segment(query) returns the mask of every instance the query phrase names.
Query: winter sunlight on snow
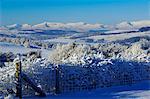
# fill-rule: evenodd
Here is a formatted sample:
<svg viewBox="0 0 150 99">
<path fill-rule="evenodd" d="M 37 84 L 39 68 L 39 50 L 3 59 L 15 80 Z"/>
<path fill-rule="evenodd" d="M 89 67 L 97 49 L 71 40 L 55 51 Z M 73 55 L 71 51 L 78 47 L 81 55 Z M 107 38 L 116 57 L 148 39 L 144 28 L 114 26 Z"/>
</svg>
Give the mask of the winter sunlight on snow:
<svg viewBox="0 0 150 99">
<path fill-rule="evenodd" d="M 0 99 L 79 99 L 150 99 L 150 29 L 149 4 L 150 4 L 149 0 L 0 0 L 0 19 Z"/>
</svg>

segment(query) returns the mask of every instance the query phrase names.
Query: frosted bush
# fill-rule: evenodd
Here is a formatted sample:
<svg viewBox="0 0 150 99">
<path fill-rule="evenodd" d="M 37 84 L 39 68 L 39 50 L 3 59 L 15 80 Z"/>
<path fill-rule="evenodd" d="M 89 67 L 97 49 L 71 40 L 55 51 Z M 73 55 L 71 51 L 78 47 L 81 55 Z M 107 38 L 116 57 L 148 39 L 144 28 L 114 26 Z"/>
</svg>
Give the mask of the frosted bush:
<svg viewBox="0 0 150 99">
<path fill-rule="evenodd" d="M 117 44 L 119 43 L 106 43 L 108 44 L 104 44 L 100 45 L 98 49 L 102 51 L 106 57 L 107 58 L 116 56 L 120 53 L 124 51 L 124 50 L 128 48 L 128 46 Z"/>
<path fill-rule="evenodd" d="M 58 45 L 50 55 L 50 58 L 49 58 L 52 63 L 59 64 L 65 63 L 74 64 L 82 64 L 82 65 L 91 63 L 92 59 L 97 59 L 101 60 L 108 59 L 116 56 L 112 53 L 118 52 L 118 53 L 122 51 L 123 47 L 119 47 L 122 45 L 117 46 L 113 45 L 114 46 L 102 45 L 91 45 L 81 44 L 77 44 L 73 43 L 73 44 L 62 45 Z M 112 47 L 116 46 L 115 47 L 115 48 Z M 109 55 L 110 54 L 112 55 Z"/>
<path fill-rule="evenodd" d="M 103 45 L 91 45 L 81 44 L 77 44 L 73 43 L 73 44 L 62 45 L 58 45 L 52 52 L 53 53 L 51 53 L 49 58 L 52 63 L 59 64 L 65 64 L 63 63 L 72 64 L 76 64 L 74 65 L 78 64 L 82 65 L 89 64 L 93 61 L 92 60 L 96 59 L 100 60 L 104 60 L 104 59 L 108 58 L 107 56 L 106 58 L 107 54 L 112 52 L 109 52 L 109 50 L 104 49 L 108 47 L 104 46 L 103 47 L 102 49 L 101 46 Z M 109 57 L 110 58 L 112 58 L 113 54 L 111 57 Z M 105 52 L 106 54 L 104 55 Z M 118 51 L 117 49 L 116 51 Z"/>
<path fill-rule="evenodd" d="M 82 56 L 86 53 L 88 53 L 90 48 L 88 46 L 84 45 L 78 45 L 74 43 L 72 44 L 62 45 L 58 45 L 54 51 L 53 51 L 51 55 L 50 53 L 50 60 L 51 62 L 59 64 L 64 63 L 69 63 L 69 62 L 71 59 L 73 63 L 78 63 Z"/>
<path fill-rule="evenodd" d="M 81 44 L 74 44 L 76 43 L 71 44 L 61 45 L 57 45 L 56 49 L 54 49 L 51 53 L 49 58 L 52 63 L 59 64 L 65 64 L 63 63 L 72 64 L 82 64 L 82 65 L 87 63 L 88 64 L 92 59 L 97 59 L 101 60 L 108 59 L 121 59 L 134 61 L 145 62 L 149 62 L 150 58 L 150 41 L 144 39 L 140 41 L 132 44 L 131 46 L 123 45 L 116 43 L 97 44 L 93 45 Z M 90 61 L 88 61 L 89 59 Z"/>
<path fill-rule="evenodd" d="M 132 46 L 128 48 L 128 49 L 123 52 L 122 53 L 122 58 L 126 59 L 127 60 L 141 61 L 139 62 L 143 61 L 146 62 L 150 62 L 150 41 L 148 41 L 144 39 L 140 41 L 132 44 Z"/>
</svg>

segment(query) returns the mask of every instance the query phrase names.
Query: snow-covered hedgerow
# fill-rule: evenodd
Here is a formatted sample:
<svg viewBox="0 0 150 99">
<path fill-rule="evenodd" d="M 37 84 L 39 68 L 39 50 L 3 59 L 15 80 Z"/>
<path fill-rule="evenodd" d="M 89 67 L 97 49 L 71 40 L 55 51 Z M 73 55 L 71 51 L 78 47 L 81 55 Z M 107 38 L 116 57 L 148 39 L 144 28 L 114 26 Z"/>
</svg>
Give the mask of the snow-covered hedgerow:
<svg viewBox="0 0 150 99">
<path fill-rule="evenodd" d="M 120 53 L 124 51 L 128 48 L 128 46 L 122 45 L 118 43 L 108 43 L 104 44 L 99 44 L 98 49 L 98 50 L 103 52 L 107 59 L 108 58 L 115 57 Z"/>
<path fill-rule="evenodd" d="M 116 43 L 97 44 L 93 45 L 81 44 L 75 44 L 75 43 L 63 45 L 57 45 L 56 49 L 53 50 L 50 55 L 49 59 L 52 63 L 59 64 L 65 64 L 63 63 L 72 64 L 79 64 L 84 65 L 86 62 L 87 64 L 86 60 L 91 59 L 111 59 L 117 58 L 127 60 L 134 61 L 145 62 L 149 62 L 150 60 L 150 41 L 144 39 L 137 42 L 131 44 L 133 45 L 123 45 Z"/>
<path fill-rule="evenodd" d="M 57 64 L 68 63 L 75 64 L 79 64 L 83 65 L 87 63 L 86 60 L 97 58 L 100 59 L 105 59 L 116 58 L 118 54 L 128 48 L 126 47 L 128 46 L 122 46 L 124 45 L 109 43 L 111 44 L 97 44 L 93 45 L 79 44 L 71 43 L 73 44 L 62 45 L 58 45 L 51 53 L 49 58 L 51 62 Z"/>
<path fill-rule="evenodd" d="M 55 48 L 57 49 L 53 51 L 49 58 L 52 63 L 60 64 L 63 63 L 70 63 L 77 64 L 81 64 L 83 63 L 81 59 L 84 55 L 89 54 L 90 54 L 90 47 L 86 45 L 80 45 L 73 43 L 74 44 L 63 45 L 59 45 Z"/>
<path fill-rule="evenodd" d="M 38 41 L 26 38 L 21 37 L 23 38 L 18 37 L 14 38 L 10 37 L 0 37 L 0 42 L 6 42 L 15 44 L 20 45 L 21 45 L 28 48 L 32 47 L 43 48 L 45 49 L 52 48 L 54 44 L 49 42 L 39 41 L 41 40 Z"/>
<path fill-rule="evenodd" d="M 150 41 L 143 39 L 138 42 L 132 44 L 131 47 L 130 47 L 123 52 L 121 54 L 122 58 L 127 60 L 131 60 L 141 62 L 150 62 Z"/>
<path fill-rule="evenodd" d="M 15 56 L 12 52 L 10 52 L 4 53 L 0 52 L 0 62 L 2 62 L 13 61 L 13 60 Z"/>
</svg>

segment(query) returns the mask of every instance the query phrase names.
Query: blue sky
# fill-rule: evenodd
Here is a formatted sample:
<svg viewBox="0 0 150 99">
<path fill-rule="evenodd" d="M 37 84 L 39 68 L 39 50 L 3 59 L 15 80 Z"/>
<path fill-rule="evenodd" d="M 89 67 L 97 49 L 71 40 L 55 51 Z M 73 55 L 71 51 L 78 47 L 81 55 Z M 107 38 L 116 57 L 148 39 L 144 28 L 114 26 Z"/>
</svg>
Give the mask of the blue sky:
<svg viewBox="0 0 150 99">
<path fill-rule="evenodd" d="M 114 24 L 118 23 L 122 21 L 146 20 L 150 19 L 150 0 L 0 0 L 0 25 L 4 25 L 17 23 L 22 24 L 27 23 L 31 24 L 35 24 L 40 23 L 45 21 L 54 22 L 65 22 L 63 23 L 72 22 L 78 22 L 97 23 L 110 24 Z"/>
</svg>

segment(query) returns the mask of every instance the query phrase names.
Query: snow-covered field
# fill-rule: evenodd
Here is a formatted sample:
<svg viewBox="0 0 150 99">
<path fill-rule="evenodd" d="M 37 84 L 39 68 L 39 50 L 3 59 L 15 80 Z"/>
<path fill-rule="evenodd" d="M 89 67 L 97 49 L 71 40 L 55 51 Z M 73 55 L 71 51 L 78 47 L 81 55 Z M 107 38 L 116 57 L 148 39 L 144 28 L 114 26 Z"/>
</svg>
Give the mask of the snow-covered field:
<svg viewBox="0 0 150 99">
<path fill-rule="evenodd" d="M 58 66 L 60 66 L 61 72 L 61 78 L 60 82 L 67 84 L 65 85 L 61 85 L 62 89 L 66 90 L 65 87 L 78 85 L 80 87 L 74 91 L 76 93 L 72 93 L 72 91 L 64 91 L 59 95 L 55 96 L 51 95 L 45 98 L 52 98 L 56 99 L 67 98 L 97 98 L 97 99 L 101 98 L 112 99 L 112 98 L 119 99 L 133 98 L 142 99 L 149 99 L 150 95 L 150 90 L 149 81 L 138 83 L 139 81 L 144 80 L 150 80 L 150 38 L 150 23 L 149 19 L 144 21 L 130 22 L 123 22 L 119 24 L 112 26 L 100 24 L 90 24 L 81 22 L 77 23 L 55 23 L 45 22 L 40 24 L 34 25 L 25 24 L 21 25 L 17 24 L 6 26 L 0 27 L 0 95 L 6 95 L 10 94 L 5 90 L 8 88 L 15 90 L 15 86 L 14 79 L 15 68 L 14 63 L 9 59 L 16 59 L 17 54 L 21 54 L 22 64 L 23 71 L 34 80 L 36 84 L 41 85 L 44 91 L 48 94 L 54 94 L 55 86 L 51 85 L 56 82 L 51 82 L 53 77 L 55 77 L 51 72 Z M 29 88 L 29 89 L 23 86 L 23 90 L 26 95 L 33 95 L 34 91 Z M 90 83 L 93 90 L 94 83 L 96 87 L 95 91 L 86 91 L 85 92 L 86 88 L 90 88 Z M 129 86 L 125 84 L 131 84 L 136 82 L 137 84 Z M 39 57 L 36 52 L 41 52 L 41 56 Z M 118 81 L 121 85 L 125 86 L 118 86 Z M 66 77 L 71 74 L 71 78 Z M 127 81 L 124 85 L 123 80 Z M 83 91 L 78 92 L 78 89 Z"/>
<path fill-rule="evenodd" d="M 135 37 L 140 37 L 141 35 L 141 37 L 145 36 L 149 36 L 150 34 L 150 32 L 142 32 L 130 33 L 126 33 L 114 34 L 117 33 L 112 31 L 112 33 L 113 34 L 107 35 L 101 35 L 88 37 L 89 39 L 98 40 L 103 39 L 110 42 L 110 41 L 123 40 Z M 110 34 L 111 32 L 111 31 L 109 32 Z"/>
<path fill-rule="evenodd" d="M 43 57 L 47 57 L 48 59 L 48 54 L 46 53 L 50 53 L 50 50 L 42 49 L 31 48 L 27 48 L 22 46 L 10 43 L 4 42 L 0 42 L 0 52 L 5 52 L 3 53 L 12 52 L 15 54 L 21 53 L 19 54 L 27 53 L 31 51 L 42 51 L 42 55 Z"/>
</svg>

